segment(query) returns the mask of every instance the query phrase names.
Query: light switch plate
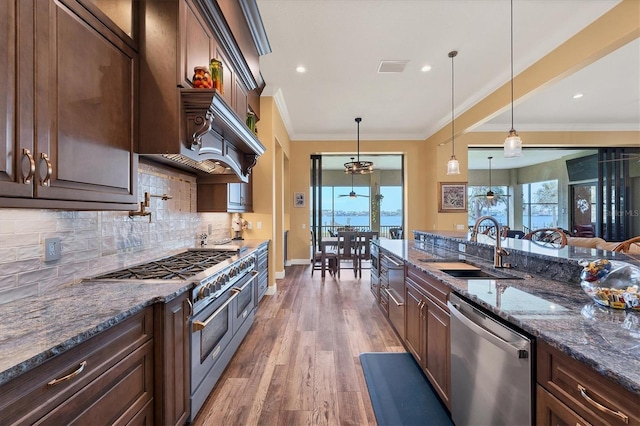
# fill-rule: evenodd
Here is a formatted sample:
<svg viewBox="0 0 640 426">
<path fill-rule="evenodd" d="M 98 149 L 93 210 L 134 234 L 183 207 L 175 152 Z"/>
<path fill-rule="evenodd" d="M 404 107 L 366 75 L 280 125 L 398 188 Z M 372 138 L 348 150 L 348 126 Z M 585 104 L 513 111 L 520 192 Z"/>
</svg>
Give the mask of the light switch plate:
<svg viewBox="0 0 640 426">
<path fill-rule="evenodd" d="M 44 257 L 45 262 L 53 261 L 61 259 L 61 241 L 59 237 L 55 237 L 46 239 L 45 240 L 45 259 Z"/>
</svg>

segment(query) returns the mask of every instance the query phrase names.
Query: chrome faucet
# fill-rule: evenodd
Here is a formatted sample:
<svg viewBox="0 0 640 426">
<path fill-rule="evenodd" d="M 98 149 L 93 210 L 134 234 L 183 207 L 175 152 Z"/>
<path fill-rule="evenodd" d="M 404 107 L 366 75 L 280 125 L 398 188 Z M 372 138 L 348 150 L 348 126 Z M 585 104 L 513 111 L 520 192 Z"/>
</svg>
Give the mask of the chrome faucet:
<svg viewBox="0 0 640 426">
<path fill-rule="evenodd" d="M 489 215 L 485 215 L 478 218 L 475 223 L 472 230 L 471 237 L 471 241 L 477 242 L 478 227 L 480 223 L 486 220 L 490 220 L 495 224 L 496 228 L 496 242 L 494 252 L 494 268 L 511 268 L 511 265 L 507 263 L 503 263 L 503 256 L 507 256 L 511 253 L 501 247 L 501 225 L 497 219 Z"/>
</svg>

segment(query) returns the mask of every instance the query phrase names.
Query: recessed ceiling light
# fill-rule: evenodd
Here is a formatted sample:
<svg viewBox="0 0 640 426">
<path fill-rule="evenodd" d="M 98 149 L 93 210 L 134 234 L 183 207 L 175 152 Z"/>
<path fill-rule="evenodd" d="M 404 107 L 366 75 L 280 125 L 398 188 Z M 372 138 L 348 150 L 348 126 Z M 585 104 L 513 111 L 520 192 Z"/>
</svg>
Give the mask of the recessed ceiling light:
<svg viewBox="0 0 640 426">
<path fill-rule="evenodd" d="M 421 69 L 422 72 L 427 72 L 431 70 L 431 66 L 429 65 L 424 65 Z"/>
<path fill-rule="evenodd" d="M 296 70 L 298 73 L 302 73 L 306 72 L 306 68 L 303 66 L 298 66 L 296 69 Z"/>
<path fill-rule="evenodd" d="M 583 97 L 583 94 L 582 93 L 578 93 L 574 95 L 573 98 L 574 99 L 578 99 Z"/>
</svg>

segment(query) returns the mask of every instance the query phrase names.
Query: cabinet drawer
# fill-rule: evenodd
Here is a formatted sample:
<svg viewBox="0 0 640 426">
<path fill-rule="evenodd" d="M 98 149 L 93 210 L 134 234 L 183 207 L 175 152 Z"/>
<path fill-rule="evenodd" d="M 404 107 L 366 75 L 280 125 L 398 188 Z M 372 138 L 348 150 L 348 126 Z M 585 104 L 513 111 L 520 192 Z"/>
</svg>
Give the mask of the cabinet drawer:
<svg viewBox="0 0 640 426">
<path fill-rule="evenodd" d="M 436 280 L 413 266 L 407 267 L 407 276 L 435 302 L 437 303 L 448 312 L 448 309 L 446 304 L 449 296 L 450 289 L 447 285 Z"/>
<path fill-rule="evenodd" d="M 590 424 L 580 417 L 539 385 L 538 384 L 536 395 L 537 400 L 536 419 L 536 424 L 540 426 L 590 426 Z"/>
<path fill-rule="evenodd" d="M 134 351 L 78 392 L 58 406 L 37 423 L 57 425 L 73 423 L 91 425 L 127 425 L 152 400 L 153 392 L 153 341 L 148 341 Z"/>
<path fill-rule="evenodd" d="M 638 409 L 638 396 L 625 389 L 586 366 L 544 342 L 540 341 L 538 345 L 538 364 L 537 379 L 538 383 L 578 415 L 590 423 L 601 425 L 623 425 L 640 424 L 640 413 Z"/>
<path fill-rule="evenodd" d="M 47 361 L 43 364 L 5 384 L 0 389 L 0 424 L 33 423 L 41 418 L 112 368 L 144 343 L 152 338 L 153 328 L 152 308 L 148 308 L 124 322 L 110 328 L 68 351 Z M 48 383 L 69 375 L 69 379 L 53 384 Z"/>
</svg>

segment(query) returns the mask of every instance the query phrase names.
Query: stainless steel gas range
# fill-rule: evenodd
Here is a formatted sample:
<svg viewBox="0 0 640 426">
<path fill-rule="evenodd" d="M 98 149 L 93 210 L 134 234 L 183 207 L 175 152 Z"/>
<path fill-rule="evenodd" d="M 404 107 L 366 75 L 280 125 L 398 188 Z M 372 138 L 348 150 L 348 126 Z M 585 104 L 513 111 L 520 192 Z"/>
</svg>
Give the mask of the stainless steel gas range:
<svg viewBox="0 0 640 426">
<path fill-rule="evenodd" d="M 195 283 L 190 295 L 190 300 L 193 309 L 190 319 L 190 387 L 191 413 L 189 421 L 193 419 L 200 409 L 251 326 L 258 300 L 257 271 L 255 254 L 245 255 L 238 251 L 209 249 L 194 249 L 171 256 L 137 265 L 96 277 L 93 280 L 128 280 L 149 282 L 170 280 Z"/>
</svg>

